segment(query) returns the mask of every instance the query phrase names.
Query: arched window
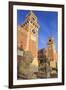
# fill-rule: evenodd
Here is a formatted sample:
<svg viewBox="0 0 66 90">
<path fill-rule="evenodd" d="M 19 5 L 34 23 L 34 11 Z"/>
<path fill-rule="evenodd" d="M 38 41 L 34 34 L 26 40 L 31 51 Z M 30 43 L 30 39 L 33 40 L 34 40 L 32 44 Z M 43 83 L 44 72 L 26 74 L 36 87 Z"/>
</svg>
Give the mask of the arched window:
<svg viewBox="0 0 66 90">
<path fill-rule="evenodd" d="M 32 34 L 35 35 L 36 35 L 36 33 L 34 29 L 32 29 Z"/>
<path fill-rule="evenodd" d="M 21 40 L 21 45 L 20 46 L 23 51 L 23 42 Z"/>
</svg>

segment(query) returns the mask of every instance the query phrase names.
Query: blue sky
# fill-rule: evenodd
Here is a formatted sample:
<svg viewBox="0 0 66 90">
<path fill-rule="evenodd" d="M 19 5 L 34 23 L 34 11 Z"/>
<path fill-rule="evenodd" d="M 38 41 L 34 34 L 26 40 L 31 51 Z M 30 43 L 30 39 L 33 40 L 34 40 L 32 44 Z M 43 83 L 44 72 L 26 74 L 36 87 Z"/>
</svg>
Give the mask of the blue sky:
<svg viewBox="0 0 66 90">
<path fill-rule="evenodd" d="M 58 47 L 58 13 L 57 12 L 45 11 L 33 11 L 36 16 L 37 16 L 39 25 L 40 27 L 38 33 L 38 48 L 41 49 L 42 48 L 46 48 L 47 46 L 47 41 L 49 37 L 53 36 L 56 44 L 56 50 Z M 17 10 L 17 24 L 20 25 L 24 22 L 26 14 L 27 15 L 29 11 L 30 10 Z"/>
</svg>

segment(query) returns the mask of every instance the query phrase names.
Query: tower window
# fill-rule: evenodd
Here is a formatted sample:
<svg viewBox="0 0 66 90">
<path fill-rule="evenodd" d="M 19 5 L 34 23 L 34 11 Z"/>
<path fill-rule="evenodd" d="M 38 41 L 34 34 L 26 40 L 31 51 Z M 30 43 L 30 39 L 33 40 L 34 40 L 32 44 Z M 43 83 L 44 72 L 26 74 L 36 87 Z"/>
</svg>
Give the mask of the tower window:
<svg viewBox="0 0 66 90">
<path fill-rule="evenodd" d="M 35 20 L 35 18 L 32 19 Z"/>
<path fill-rule="evenodd" d="M 35 30 L 33 29 L 32 28 L 32 33 L 35 34 L 36 34 Z"/>
<path fill-rule="evenodd" d="M 49 42 L 51 42 L 51 39 L 49 39 Z"/>
</svg>

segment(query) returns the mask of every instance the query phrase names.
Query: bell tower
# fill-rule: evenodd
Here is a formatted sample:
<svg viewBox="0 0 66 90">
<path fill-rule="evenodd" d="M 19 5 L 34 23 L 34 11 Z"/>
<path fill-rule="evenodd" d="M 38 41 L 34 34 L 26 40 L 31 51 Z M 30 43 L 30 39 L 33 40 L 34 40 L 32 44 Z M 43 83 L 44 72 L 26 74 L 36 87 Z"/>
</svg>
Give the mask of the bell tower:
<svg viewBox="0 0 66 90">
<path fill-rule="evenodd" d="M 47 47 L 48 51 L 48 59 L 50 63 L 51 73 L 51 74 L 56 73 L 57 65 L 57 59 L 58 59 L 56 50 L 55 45 L 54 38 L 52 37 L 51 36 L 48 40 L 48 44 L 47 42 L 48 46 L 48 49 Z"/>
<path fill-rule="evenodd" d="M 39 27 L 37 18 L 35 14 L 31 11 L 26 15 L 25 20 L 22 25 L 18 28 L 18 45 L 23 47 L 23 50 L 26 51 L 30 51 L 32 54 L 34 58 L 34 59 L 32 63 L 33 67 L 34 65 L 35 71 L 37 69 L 38 65 L 38 58 L 37 60 L 38 56 L 38 31 Z M 22 45 L 21 46 L 21 44 L 22 44 Z M 36 68 L 35 69 L 35 67 L 36 67 Z M 34 69 L 33 68 L 33 70 L 34 70 Z"/>
<path fill-rule="evenodd" d="M 47 42 L 48 46 L 48 50 L 49 54 L 48 55 L 51 61 L 52 61 L 56 60 L 55 55 L 56 51 L 54 39 L 55 38 L 51 37 L 48 39 L 48 44 Z"/>
<path fill-rule="evenodd" d="M 28 25 L 27 32 L 28 30 L 28 34 L 27 37 L 28 35 L 27 40 L 27 46 L 26 50 L 27 50 L 31 51 L 34 58 L 33 63 L 32 61 L 32 65 L 35 67 L 38 67 L 38 58 L 37 60 L 38 56 L 38 31 L 39 27 L 37 18 L 33 12 L 31 10 L 26 17 L 25 23 L 26 22 L 30 23 Z M 38 68 L 33 69 L 36 70 Z"/>
<path fill-rule="evenodd" d="M 28 21 L 28 25 L 27 32 L 28 30 L 27 41 L 27 48 L 26 49 L 31 51 L 34 57 L 37 57 L 37 54 L 38 50 L 37 52 L 38 48 L 38 30 L 39 28 L 37 18 L 33 12 L 31 10 L 26 17 L 25 23 L 26 22 L 27 23 Z"/>
</svg>

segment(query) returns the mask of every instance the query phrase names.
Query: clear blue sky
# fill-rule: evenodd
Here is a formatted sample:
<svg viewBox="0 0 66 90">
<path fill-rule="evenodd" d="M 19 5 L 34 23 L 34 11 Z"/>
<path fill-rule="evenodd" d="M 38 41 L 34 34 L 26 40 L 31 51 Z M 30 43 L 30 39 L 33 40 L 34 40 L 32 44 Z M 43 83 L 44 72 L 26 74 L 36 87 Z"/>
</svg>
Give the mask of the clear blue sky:
<svg viewBox="0 0 66 90">
<path fill-rule="evenodd" d="M 58 13 L 57 12 L 45 11 L 33 11 L 36 16 L 37 16 L 38 20 L 38 22 L 40 26 L 38 33 L 38 46 L 39 50 L 41 48 L 46 48 L 47 44 L 48 37 L 53 36 L 56 44 L 56 50 L 58 47 Z M 27 15 L 29 11 L 30 10 L 17 10 L 17 24 L 20 25 L 24 22 L 26 14 Z"/>
</svg>

